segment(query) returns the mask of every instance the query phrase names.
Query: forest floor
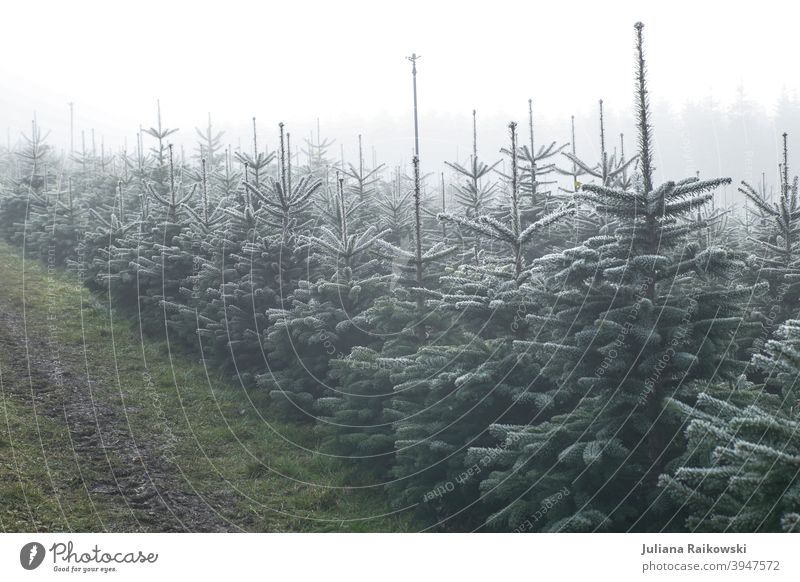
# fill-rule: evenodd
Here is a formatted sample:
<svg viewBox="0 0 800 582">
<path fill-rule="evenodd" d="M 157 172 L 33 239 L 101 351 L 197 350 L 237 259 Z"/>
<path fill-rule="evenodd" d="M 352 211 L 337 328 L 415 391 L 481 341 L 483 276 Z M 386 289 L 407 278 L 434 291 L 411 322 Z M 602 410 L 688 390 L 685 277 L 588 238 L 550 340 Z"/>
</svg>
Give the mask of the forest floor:
<svg viewBox="0 0 800 582">
<path fill-rule="evenodd" d="M 263 412 L 264 394 L 245 390 L 184 355 L 172 353 L 167 342 L 141 338 L 137 324 L 117 315 L 69 275 L 52 271 L 35 261 L 23 261 L 19 252 L 0 243 L 0 531 L 62 532 L 67 531 L 407 531 L 414 528 L 409 518 L 390 512 L 378 487 L 348 488 L 354 477 L 334 459 L 314 453 L 313 435 L 307 426 L 278 421 Z"/>
</svg>

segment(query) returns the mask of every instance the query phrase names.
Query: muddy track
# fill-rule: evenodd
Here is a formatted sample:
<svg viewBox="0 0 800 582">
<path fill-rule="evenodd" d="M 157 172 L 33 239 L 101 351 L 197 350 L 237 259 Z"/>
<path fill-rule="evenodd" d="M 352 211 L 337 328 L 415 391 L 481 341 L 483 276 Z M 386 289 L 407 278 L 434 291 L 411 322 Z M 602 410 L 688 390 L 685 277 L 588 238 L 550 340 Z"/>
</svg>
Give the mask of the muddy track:
<svg viewBox="0 0 800 582">
<path fill-rule="evenodd" d="M 64 486 L 85 488 L 93 498 L 112 506 L 114 518 L 104 519 L 104 525 L 110 531 L 191 532 L 238 531 L 242 528 L 220 515 L 231 500 L 221 491 L 212 498 L 199 496 L 168 457 L 166 437 L 160 434 L 131 434 L 122 404 L 112 395 L 117 386 L 105 384 L 91 369 L 89 375 L 83 367 L 84 355 L 82 346 L 53 345 L 38 325 L 29 324 L 27 332 L 23 315 L 15 311 L 0 296 L 0 351 L 3 355 L 3 380 L 5 395 L 35 408 L 36 414 L 48 416 L 66 425 L 69 432 L 77 465 L 82 469 L 83 481 Z"/>
</svg>

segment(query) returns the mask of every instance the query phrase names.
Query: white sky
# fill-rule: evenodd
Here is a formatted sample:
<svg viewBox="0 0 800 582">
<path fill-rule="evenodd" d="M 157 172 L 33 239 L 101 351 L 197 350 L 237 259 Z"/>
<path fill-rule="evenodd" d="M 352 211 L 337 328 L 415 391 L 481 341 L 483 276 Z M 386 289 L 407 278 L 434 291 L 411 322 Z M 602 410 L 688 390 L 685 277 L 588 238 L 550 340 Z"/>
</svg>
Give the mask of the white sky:
<svg viewBox="0 0 800 582">
<path fill-rule="evenodd" d="M 347 133 L 385 129 L 379 140 L 392 141 L 385 132 L 410 130 L 410 65 L 403 57 L 414 51 L 421 55 L 418 78 L 422 128 L 427 117 L 455 116 L 466 125 L 473 107 L 485 116 L 503 116 L 524 122 L 528 96 L 533 98 L 538 116 L 555 119 L 594 109 L 601 96 L 611 108 L 629 110 L 632 99 L 634 21 L 644 21 L 653 99 L 679 103 L 712 95 L 721 102 L 732 100 L 736 87 L 744 83 L 748 96 L 771 108 L 783 87 L 796 87 L 797 17 L 776 1 L 749 2 L 743 10 L 734 3 L 671 0 L 667 2 L 541 2 L 405 0 L 390 2 L 284 0 L 280 2 L 160 2 L 145 0 L 90 2 L 44 1 L 6 3 L 0 19 L 0 127 L 10 127 L 13 134 L 28 127 L 33 109 L 65 144 L 68 101 L 75 102 L 78 128 L 96 127 L 110 145 L 132 136 L 139 124 L 154 125 L 155 99 L 160 98 L 168 126 L 180 127 L 184 139 L 190 139 L 194 126 L 203 126 L 208 111 L 222 128 L 244 128 L 254 114 L 269 132 L 278 121 L 294 122 L 304 136 L 321 116 L 323 127 Z M 396 138 L 406 145 L 407 134 Z"/>
</svg>

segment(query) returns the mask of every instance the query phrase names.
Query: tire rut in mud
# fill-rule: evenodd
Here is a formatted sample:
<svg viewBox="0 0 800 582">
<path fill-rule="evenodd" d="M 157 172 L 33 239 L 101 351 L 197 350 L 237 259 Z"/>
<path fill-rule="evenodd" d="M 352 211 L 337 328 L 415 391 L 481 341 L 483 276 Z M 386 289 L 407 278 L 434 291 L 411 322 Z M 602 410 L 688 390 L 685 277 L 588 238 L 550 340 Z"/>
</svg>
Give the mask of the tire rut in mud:
<svg viewBox="0 0 800 582">
<path fill-rule="evenodd" d="M 66 424 L 83 481 L 63 486 L 84 487 L 90 494 L 115 508 L 114 517 L 100 516 L 108 531 L 191 532 L 239 531 L 243 528 L 220 515 L 231 502 L 229 494 L 221 492 L 201 497 L 181 474 L 177 465 L 169 460 L 164 434 L 132 434 L 125 417 L 136 412 L 124 409 L 112 393 L 113 388 L 101 382 L 96 373 L 85 373 L 83 346 L 54 345 L 34 324 L 26 327 L 24 318 L 0 300 L 0 352 L 3 356 L 3 374 L 5 394 L 32 407 L 36 415 L 44 415 Z"/>
</svg>

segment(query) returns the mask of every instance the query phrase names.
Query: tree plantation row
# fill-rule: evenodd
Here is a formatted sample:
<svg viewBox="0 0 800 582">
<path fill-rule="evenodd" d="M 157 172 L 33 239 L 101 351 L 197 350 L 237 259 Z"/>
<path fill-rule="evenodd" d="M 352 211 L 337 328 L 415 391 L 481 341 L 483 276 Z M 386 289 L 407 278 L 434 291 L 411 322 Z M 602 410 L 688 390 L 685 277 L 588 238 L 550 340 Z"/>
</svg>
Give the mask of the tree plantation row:
<svg viewBox="0 0 800 582">
<path fill-rule="evenodd" d="M 525 126 L 510 123 L 502 162 L 482 157 L 475 131 L 469 163 L 448 163 L 451 180 L 422 176 L 416 154 L 408 168 L 367 167 L 362 151 L 352 164 L 329 159 L 330 140 L 306 140 L 306 162 L 292 155 L 292 134 L 280 124 L 276 152 L 261 149 L 254 119 L 251 149 L 233 152 L 211 126 L 199 132 L 196 157 L 177 155 L 159 111 L 157 126 L 138 134 L 135 154 L 57 156 L 35 122 L 19 148 L 1 154 L 0 235 L 32 257 L 69 269 L 149 333 L 203 360 L 210 369 L 234 377 L 244 388 L 269 393 L 271 413 L 304 425 L 317 436 L 319 452 L 356 467 L 354 486 L 382 487 L 394 509 L 413 512 L 424 526 L 439 530 L 525 531 L 796 531 L 800 529 L 800 444 L 797 381 L 800 358 L 800 210 L 797 179 L 791 176 L 785 135 L 779 183 L 768 196 L 766 185 L 737 184 L 748 203 L 746 214 L 714 204 L 714 192 L 733 180 L 685 178 L 654 184 L 653 140 L 642 25 L 635 25 L 635 147 L 609 144 L 601 107 L 599 160 L 581 160 L 569 145 L 539 144 L 532 110 Z"/>
</svg>

